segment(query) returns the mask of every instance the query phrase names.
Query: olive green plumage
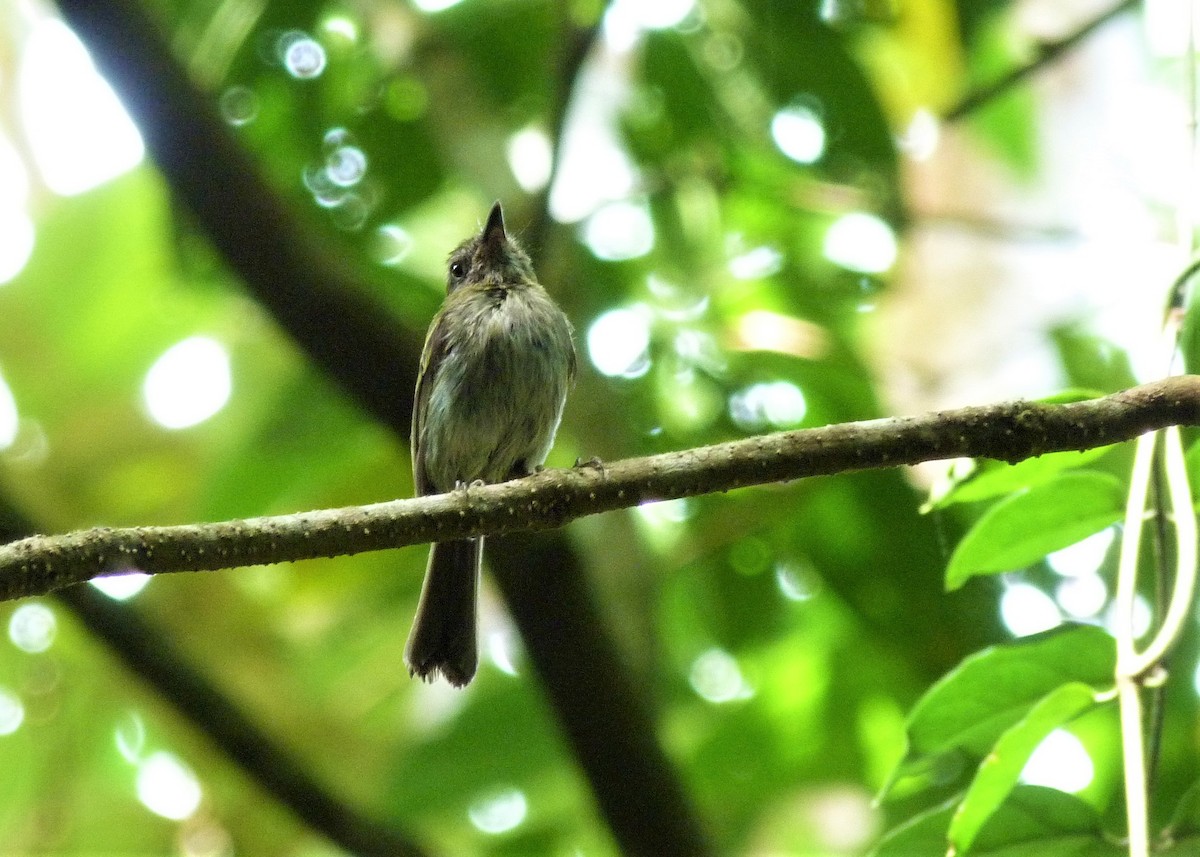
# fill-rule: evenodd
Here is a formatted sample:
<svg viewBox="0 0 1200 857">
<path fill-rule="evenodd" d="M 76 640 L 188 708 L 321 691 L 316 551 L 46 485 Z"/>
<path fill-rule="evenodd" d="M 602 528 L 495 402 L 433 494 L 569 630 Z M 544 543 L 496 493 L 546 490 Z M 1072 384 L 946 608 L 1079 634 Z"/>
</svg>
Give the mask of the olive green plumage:
<svg viewBox="0 0 1200 857">
<path fill-rule="evenodd" d="M 495 203 L 481 232 L 458 247 L 449 258 L 446 298 L 427 335 L 417 383 L 411 441 L 416 494 L 443 493 L 477 481 L 492 483 L 525 476 L 543 463 L 553 443 L 576 366 L 571 324 L 536 279 L 529 257 L 505 231 L 500 203 Z M 477 669 L 476 604 L 483 538 L 433 544 L 419 605 L 404 657 L 412 674 L 431 681 L 439 672 L 456 687 L 469 683 Z"/>
</svg>

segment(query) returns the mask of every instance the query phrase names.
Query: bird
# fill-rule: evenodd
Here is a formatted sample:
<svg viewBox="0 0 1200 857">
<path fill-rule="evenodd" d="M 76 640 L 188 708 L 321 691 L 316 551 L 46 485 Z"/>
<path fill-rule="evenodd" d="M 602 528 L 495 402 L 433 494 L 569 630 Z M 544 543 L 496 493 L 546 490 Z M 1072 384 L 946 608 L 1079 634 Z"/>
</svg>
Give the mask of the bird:
<svg viewBox="0 0 1200 857">
<path fill-rule="evenodd" d="M 411 447 L 415 491 L 418 496 L 448 492 L 481 483 L 496 483 L 525 476 L 540 469 L 553 444 L 577 365 L 571 322 L 538 281 L 529 256 L 506 230 L 501 203 L 495 202 L 481 230 L 458 246 L 447 259 L 447 294 L 428 331 L 421 358 L 414 400 Z M 404 655 L 410 675 L 432 682 L 439 674 L 456 688 L 468 685 L 477 671 L 477 607 L 483 537 L 433 543 L 419 601 Z"/>
</svg>

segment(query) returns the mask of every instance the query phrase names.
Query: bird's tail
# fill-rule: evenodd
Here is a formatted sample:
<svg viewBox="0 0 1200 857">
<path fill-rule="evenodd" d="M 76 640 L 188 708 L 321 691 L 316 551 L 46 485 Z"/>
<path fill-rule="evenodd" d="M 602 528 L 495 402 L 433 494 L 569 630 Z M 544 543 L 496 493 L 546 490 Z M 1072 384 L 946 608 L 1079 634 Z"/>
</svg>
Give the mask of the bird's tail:
<svg viewBox="0 0 1200 857">
<path fill-rule="evenodd" d="M 416 614 L 405 650 L 405 661 L 411 674 L 430 682 L 439 671 L 452 685 L 462 687 L 469 683 L 476 672 L 478 658 L 477 645 L 477 596 L 483 538 L 436 543 L 431 546 L 430 557 Z"/>
</svg>

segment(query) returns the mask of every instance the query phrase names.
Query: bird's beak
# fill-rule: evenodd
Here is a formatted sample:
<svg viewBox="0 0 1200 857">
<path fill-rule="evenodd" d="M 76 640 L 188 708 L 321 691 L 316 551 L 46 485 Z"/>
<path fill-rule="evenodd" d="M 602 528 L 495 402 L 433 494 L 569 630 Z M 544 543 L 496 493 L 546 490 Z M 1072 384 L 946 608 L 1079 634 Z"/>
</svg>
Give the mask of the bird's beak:
<svg viewBox="0 0 1200 857">
<path fill-rule="evenodd" d="M 506 235 L 501 204 L 498 200 L 492 208 L 482 231 L 483 244 L 497 249 L 503 245 Z"/>
</svg>

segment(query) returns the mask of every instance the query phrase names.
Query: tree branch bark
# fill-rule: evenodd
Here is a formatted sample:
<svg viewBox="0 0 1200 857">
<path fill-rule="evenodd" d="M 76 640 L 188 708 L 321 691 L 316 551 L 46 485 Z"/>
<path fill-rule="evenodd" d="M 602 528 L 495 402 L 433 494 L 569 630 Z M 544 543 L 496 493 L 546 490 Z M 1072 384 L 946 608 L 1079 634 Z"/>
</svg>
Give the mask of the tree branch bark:
<svg viewBox="0 0 1200 857">
<path fill-rule="evenodd" d="M 646 503 L 810 477 L 966 456 L 1015 461 L 1051 452 L 1079 450 L 1118 443 L 1168 425 L 1200 425 L 1200 376 L 1180 376 L 1148 384 L 1097 399 L 1056 405 L 1017 401 L 932 413 L 917 417 L 882 419 L 772 434 L 659 455 L 545 471 L 522 479 L 431 496 L 368 505 L 204 524 L 113 529 L 100 527 L 56 536 L 37 536 L 0 546 L 0 600 L 44 593 L 103 575 L 133 570 L 155 573 L 210 570 L 340 555 L 460 538 L 556 528 L 576 518 Z"/>
</svg>

